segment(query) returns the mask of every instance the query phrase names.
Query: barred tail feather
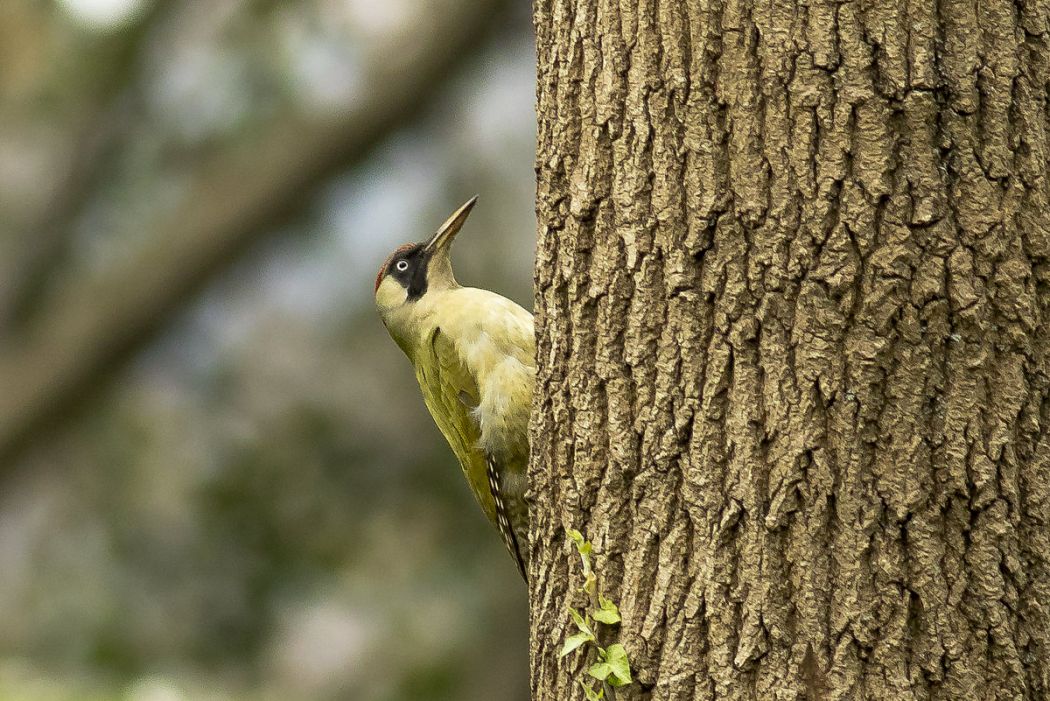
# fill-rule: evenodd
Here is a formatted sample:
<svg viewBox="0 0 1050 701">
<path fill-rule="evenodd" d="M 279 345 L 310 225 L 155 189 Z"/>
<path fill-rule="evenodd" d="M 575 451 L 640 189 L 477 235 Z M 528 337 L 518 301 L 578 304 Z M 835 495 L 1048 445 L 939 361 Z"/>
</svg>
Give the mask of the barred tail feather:
<svg viewBox="0 0 1050 701">
<path fill-rule="evenodd" d="M 496 523 L 502 537 L 516 564 L 523 579 L 527 579 L 523 552 L 519 546 L 518 539 L 510 523 L 500 484 L 499 471 L 497 464 L 491 456 L 486 456 L 487 474 L 490 489 L 495 505 Z"/>
</svg>

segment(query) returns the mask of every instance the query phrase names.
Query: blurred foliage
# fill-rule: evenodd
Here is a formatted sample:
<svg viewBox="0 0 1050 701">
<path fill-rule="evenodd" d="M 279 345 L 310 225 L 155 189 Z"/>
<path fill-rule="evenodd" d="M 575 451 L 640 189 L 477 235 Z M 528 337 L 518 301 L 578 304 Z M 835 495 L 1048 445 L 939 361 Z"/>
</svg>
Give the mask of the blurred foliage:
<svg viewBox="0 0 1050 701">
<path fill-rule="evenodd" d="M 386 335 L 370 307 L 374 271 L 398 242 L 423 239 L 462 199 L 479 192 L 482 201 L 456 246 L 457 273 L 465 283 L 493 287 L 530 307 L 532 245 L 533 55 L 526 7 L 502 19 L 498 35 L 478 44 L 465 69 L 450 76 L 441 101 L 376 150 L 366 165 L 328 182 L 291 222 L 276 223 L 255 248 L 164 321 L 164 331 L 81 403 L 72 417 L 47 425 L 0 480 L 0 701 L 90 701 L 271 700 L 526 699 L 528 686 L 526 596 L 514 567 L 467 491 L 453 458 L 423 407 L 409 365 Z M 292 4 L 247 0 L 149 3 L 126 0 L 14 0 L 0 4 L 0 269 L 9 284 L 32 266 L 27 306 L 0 335 L 17 338 L 18 320 L 61 298 L 69 280 L 108 274 L 154 231 L 151 222 L 170 217 L 200 155 L 220 153 L 281 114 L 322 114 L 346 108 L 369 86 L 353 83 L 377 36 L 403 33 L 419 8 L 411 1 L 315 0 Z M 18 296 L 12 282 L 0 296 Z"/>
</svg>

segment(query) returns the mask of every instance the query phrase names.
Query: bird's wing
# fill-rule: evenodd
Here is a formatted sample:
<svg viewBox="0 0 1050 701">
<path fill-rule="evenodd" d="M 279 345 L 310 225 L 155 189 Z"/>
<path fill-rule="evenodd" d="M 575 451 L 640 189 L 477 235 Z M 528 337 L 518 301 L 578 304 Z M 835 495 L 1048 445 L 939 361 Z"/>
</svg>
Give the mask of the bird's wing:
<svg viewBox="0 0 1050 701">
<path fill-rule="evenodd" d="M 486 458 L 480 446 L 480 426 L 472 412 L 479 402 L 478 386 L 459 357 L 452 342 L 436 328 L 429 341 L 421 350 L 421 354 L 430 355 L 415 362 L 417 377 L 426 405 L 459 461 L 469 485 L 489 520 L 495 523 L 495 507 L 488 483 Z"/>
<path fill-rule="evenodd" d="M 469 486 L 488 519 L 498 528 L 507 546 L 524 575 L 523 560 L 501 493 L 499 464 L 480 447 L 480 426 L 474 411 L 479 403 L 479 391 L 476 383 L 450 338 L 436 329 L 424 349 L 431 356 L 416 363 L 417 377 L 427 406 L 460 463 Z"/>
</svg>

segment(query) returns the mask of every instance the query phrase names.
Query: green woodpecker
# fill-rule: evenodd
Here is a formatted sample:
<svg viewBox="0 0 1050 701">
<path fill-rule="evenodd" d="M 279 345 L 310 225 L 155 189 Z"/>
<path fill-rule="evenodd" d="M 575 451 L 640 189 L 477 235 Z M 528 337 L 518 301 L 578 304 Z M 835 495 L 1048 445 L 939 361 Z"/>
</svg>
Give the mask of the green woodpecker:
<svg viewBox="0 0 1050 701">
<path fill-rule="evenodd" d="M 459 286 L 453 274 L 450 258 L 451 244 L 476 202 L 476 196 L 454 212 L 426 243 L 408 244 L 396 249 L 379 270 L 375 284 L 375 300 L 384 325 L 411 362 L 427 408 L 458 459 L 466 480 L 489 521 L 497 527 L 524 577 L 526 572 L 528 513 L 524 498 L 528 452 L 528 424 L 535 373 L 533 316 L 517 304 L 491 291 Z"/>
</svg>

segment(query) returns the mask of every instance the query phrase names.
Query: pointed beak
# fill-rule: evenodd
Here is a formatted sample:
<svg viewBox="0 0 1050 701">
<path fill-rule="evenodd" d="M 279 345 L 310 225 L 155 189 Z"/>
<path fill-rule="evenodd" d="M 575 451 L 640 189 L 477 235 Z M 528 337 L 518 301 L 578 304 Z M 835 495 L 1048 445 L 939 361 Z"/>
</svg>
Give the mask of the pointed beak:
<svg viewBox="0 0 1050 701">
<path fill-rule="evenodd" d="M 478 198 L 476 195 L 458 209 L 446 220 L 429 241 L 425 244 L 425 251 L 431 255 L 439 251 L 447 252 L 454 238 L 468 217 Z"/>
</svg>

